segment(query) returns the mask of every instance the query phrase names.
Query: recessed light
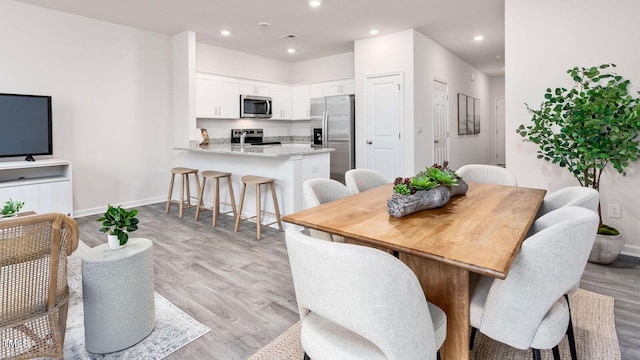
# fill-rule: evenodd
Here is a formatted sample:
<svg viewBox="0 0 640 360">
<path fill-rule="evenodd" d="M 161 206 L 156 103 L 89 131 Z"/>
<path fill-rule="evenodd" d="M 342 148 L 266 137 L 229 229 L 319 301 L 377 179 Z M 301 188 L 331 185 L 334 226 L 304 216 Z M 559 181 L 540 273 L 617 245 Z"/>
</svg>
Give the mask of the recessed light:
<svg viewBox="0 0 640 360">
<path fill-rule="evenodd" d="M 321 0 L 309 0 L 308 2 L 311 7 L 318 7 L 322 4 Z"/>
<path fill-rule="evenodd" d="M 293 48 L 289 48 L 288 50 L 287 48 L 287 52 L 291 54 L 295 53 L 297 51 Z"/>
<path fill-rule="evenodd" d="M 379 32 L 379 30 L 375 29 L 373 29 L 369 31 L 369 34 L 372 35 L 377 35 Z"/>
<path fill-rule="evenodd" d="M 268 22 L 259 22 L 258 25 L 260 27 L 269 27 L 272 25 Z"/>
<path fill-rule="evenodd" d="M 229 36 L 231 34 L 229 30 L 222 30 L 221 29 L 220 34 L 224 36 Z"/>
<path fill-rule="evenodd" d="M 482 41 L 484 38 L 484 36 L 482 35 L 477 35 L 472 38 L 476 41 Z"/>
</svg>

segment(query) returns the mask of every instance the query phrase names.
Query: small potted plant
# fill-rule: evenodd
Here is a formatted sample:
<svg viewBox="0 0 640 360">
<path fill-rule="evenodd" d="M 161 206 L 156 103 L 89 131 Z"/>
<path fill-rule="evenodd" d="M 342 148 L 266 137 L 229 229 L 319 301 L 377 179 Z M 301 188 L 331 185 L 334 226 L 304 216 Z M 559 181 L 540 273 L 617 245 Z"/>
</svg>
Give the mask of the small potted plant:
<svg viewBox="0 0 640 360">
<path fill-rule="evenodd" d="M 96 221 L 101 222 L 102 227 L 99 231 L 108 234 L 108 242 L 111 249 L 118 249 L 124 247 L 128 240 L 128 234 L 137 230 L 139 221 L 136 217 L 139 210 L 135 209 L 128 211 L 120 206 L 115 207 L 109 204 L 107 211 Z"/>
<path fill-rule="evenodd" d="M 0 212 L 3 218 L 4 217 L 11 217 L 16 215 L 24 205 L 24 202 L 17 201 L 13 201 L 11 198 L 7 201 L 6 201 Z"/>
<path fill-rule="evenodd" d="M 462 195 L 466 193 L 468 186 L 459 178 L 455 172 L 448 168 L 448 162 L 444 162 L 443 165 L 434 164 L 410 178 L 404 178 L 399 177 L 395 179 L 392 198 L 387 201 L 388 208 L 390 216 L 401 217 L 422 210 L 435 208 L 443 206 L 450 200 L 451 196 Z"/>
</svg>

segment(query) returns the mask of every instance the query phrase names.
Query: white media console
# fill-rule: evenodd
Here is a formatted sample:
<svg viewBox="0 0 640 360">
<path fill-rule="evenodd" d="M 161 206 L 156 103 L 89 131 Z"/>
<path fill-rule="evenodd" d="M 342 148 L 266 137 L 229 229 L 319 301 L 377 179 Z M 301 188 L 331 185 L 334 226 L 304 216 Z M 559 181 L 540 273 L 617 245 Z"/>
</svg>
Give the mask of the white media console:
<svg viewBox="0 0 640 360">
<path fill-rule="evenodd" d="M 40 213 L 56 212 L 73 215 L 72 170 L 70 161 L 55 159 L 46 159 L 32 162 L 22 161 L 0 162 L 0 207 L 10 198 L 26 203 L 21 211 L 33 211 Z"/>
</svg>

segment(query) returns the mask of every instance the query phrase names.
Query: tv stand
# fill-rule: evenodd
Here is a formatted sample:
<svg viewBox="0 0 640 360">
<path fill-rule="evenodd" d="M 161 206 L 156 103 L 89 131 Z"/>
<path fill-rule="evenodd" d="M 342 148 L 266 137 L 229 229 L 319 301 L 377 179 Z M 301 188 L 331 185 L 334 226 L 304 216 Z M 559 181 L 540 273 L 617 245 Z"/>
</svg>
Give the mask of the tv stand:
<svg viewBox="0 0 640 360">
<path fill-rule="evenodd" d="M 31 162 L 35 162 L 35 160 L 32 155 L 27 155 L 25 159 L 25 161 Z"/>
<path fill-rule="evenodd" d="M 20 212 L 33 211 L 40 213 L 56 212 L 73 215 L 72 181 L 72 170 L 70 161 L 57 159 L 47 159 L 36 161 L 20 161 L 0 162 L 0 207 L 10 198 L 14 200 L 23 201 L 25 205 Z"/>
</svg>

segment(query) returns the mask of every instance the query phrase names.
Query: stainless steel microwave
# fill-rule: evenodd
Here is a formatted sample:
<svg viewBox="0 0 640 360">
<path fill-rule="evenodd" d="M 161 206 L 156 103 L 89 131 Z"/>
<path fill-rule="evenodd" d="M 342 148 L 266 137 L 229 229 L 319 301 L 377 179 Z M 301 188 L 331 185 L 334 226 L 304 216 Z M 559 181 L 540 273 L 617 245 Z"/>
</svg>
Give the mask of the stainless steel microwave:
<svg viewBox="0 0 640 360">
<path fill-rule="evenodd" d="M 272 98 L 268 97 L 255 96 L 251 95 L 240 95 L 240 118 L 272 118 Z"/>
</svg>

